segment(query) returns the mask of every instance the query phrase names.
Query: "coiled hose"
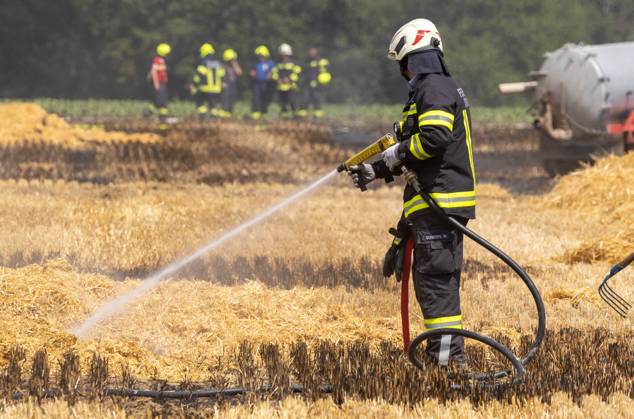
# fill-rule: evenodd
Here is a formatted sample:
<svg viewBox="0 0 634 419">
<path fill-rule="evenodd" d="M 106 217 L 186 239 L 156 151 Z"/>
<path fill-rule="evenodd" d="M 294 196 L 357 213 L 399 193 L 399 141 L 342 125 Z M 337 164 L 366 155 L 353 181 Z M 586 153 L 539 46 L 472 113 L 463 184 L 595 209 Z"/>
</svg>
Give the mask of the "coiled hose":
<svg viewBox="0 0 634 419">
<path fill-rule="evenodd" d="M 525 355 L 520 360 L 507 348 L 495 340 L 475 332 L 459 329 L 436 329 L 424 333 L 416 337 L 406 348 L 410 359 L 417 367 L 424 368 L 424 363 L 416 357 L 416 349 L 423 342 L 433 337 L 444 335 L 451 335 L 462 336 L 482 342 L 494 348 L 508 359 L 516 370 L 516 374 L 513 383 L 520 382 L 524 374 L 524 367 L 535 355 L 542 343 L 545 334 L 546 322 L 545 306 L 538 290 L 533 281 L 522 267 L 503 251 L 449 215 L 422 189 L 415 173 L 403 166 L 402 171 L 406 180 L 430 207 L 434 211 L 466 236 L 495 255 L 513 270 L 520 278 L 529 290 L 534 301 L 538 317 L 538 322 L 533 342 Z M 508 375 L 508 371 L 500 371 L 492 374 L 493 378 L 502 377 Z M 403 314 L 403 324 L 406 325 L 405 316 Z M 402 310 L 405 303 L 402 299 L 401 304 Z M 408 295 L 403 291 L 402 298 Z M 404 340 L 406 335 L 404 326 Z M 407 283 L 402 285 L 407 288 Z M 406 329 L 409 330 L 409 324 Z"/>
</svg>

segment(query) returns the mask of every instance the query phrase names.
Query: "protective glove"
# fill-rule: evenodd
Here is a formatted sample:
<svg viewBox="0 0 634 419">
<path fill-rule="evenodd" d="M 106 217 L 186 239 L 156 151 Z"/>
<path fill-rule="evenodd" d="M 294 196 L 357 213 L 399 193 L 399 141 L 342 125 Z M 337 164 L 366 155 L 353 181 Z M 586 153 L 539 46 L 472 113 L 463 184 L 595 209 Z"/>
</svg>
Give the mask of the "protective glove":
<svg viewBox="0 0 634 419">
<path fill-rule="evenodd" d="M 348 173 L 352 180 L 354 185 L 361 190 L 363 191 L 367 190 L 366 185 L 376 179 L 376 174 L 372 165 L 370 164 L 362 164 L 349 167 Z"/>
<path fill-rule="evenodd" d="M 392 228 L 388 231 L 395 237 L 390 247 L 386 253 L 383 266 L 383 276 L 387 278 L 394 274 L 397 281 L 401 282 L 404 261 L 406 250 L 407 239 L 399 237 L 396 229 Z"/>
<path fill-rule="evenodd" d="M 397 143 L 385 150 L 382 155 L 383 160 L 392 173 L 401 163 L 401 158 L 399 155 L 399 149 L 400 143 Z"/>
</svg>

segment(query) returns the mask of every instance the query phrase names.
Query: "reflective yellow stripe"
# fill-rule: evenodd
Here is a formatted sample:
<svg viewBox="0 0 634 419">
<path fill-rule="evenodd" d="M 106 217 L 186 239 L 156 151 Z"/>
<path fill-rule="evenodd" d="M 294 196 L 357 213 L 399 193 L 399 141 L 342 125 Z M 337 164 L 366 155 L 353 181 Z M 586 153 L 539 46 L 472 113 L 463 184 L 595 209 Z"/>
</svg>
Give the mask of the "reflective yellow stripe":
<svg viewBox="0 0 634 419">
<path fill-rule="evenodd" d="M 459 208 L 472 207 L 476 205 L 475 194 L 475 190 L 471 191 L 448 193 L 431 193 L 430 195 L 438 205 L 440 208 Z M 404 214 L 406 218 L 418 211 L 428 208 L 430 207 L 423 199 L 421 195 L 416 195 L 412 198 L 404 203 Z"/>
<path fill-rule="evenodd" d="M 224 75 L 224 70 L 220 67 L 211 69 L 203 65 L 199 65 L 197 68 L 197 72 L 204 76 L 207 82 L 199 86 L 199 90 L 205 93 L 220 93 L 222 90 L 222 78 Z M 200 78 L 198 75 L 198 82 L 195 75 L 194 81 L 200 84 Z"/>
<path fill-rule="evenodd" d="M 429 117 L 444 117 L 448 119 L 453 122 L 455 118 L 454 115 L 448 112 L 440 110 L 433 110 L 426 112 L 419 116 L 419 120 Z"/>
<path fill-rule="evenodd" d="M 425 151 L 423 147 L 422 143 L 420 139 L 420 134 L 415 134 L 410 138 L 410 142 L 409 149 L 414 157 L 420 160 L 424 160 L 433 157 Z"/>
<path fill-rule="evenodd" d="M 417 107 L 416 103 L 412 103 L 407 111 L 403 111 L 403 115 L 406 119 L 407 116 L 414 115 L 417 113 Z"/>
<path fill-rule="evenodd" d="M 466 144 L 467 144 L 469 160 L 474 184 L 474 189 L 476 184 L 476 171 L 475 173 L 473 154 L 472 147 L 472 143 L 470 127 L 467 110 L 463 110 L 463 117 L 465 130 Z"/>
<path fill-rule="evenodd" d="M 453 131 L 453 123 L 455 118 L 453 114 L 444 111 L 438 110 L 433 110 L 424 113 L 419 116 L 419 127 L 430 126 L 442 126 L 447 128 L 451 131 Z"/>
<path fill-rule="evenodd" d="M 475 200 L 475 190 L 471 191 L 446 193 L 437 192 L 439 193 L 431 193 L 430 196 L 435 199 L 440 200 L 449 200 L 457 198 L 474 198 Z"/>
<path fill-rule="evenodd" d="M 451 328 L 458 329 L 462 329 L 462 315 L 455 315 L 457 316 L 452 316 L 436 318 L 425 319 L 425 325 L 427 329 Z"/>
</svg>

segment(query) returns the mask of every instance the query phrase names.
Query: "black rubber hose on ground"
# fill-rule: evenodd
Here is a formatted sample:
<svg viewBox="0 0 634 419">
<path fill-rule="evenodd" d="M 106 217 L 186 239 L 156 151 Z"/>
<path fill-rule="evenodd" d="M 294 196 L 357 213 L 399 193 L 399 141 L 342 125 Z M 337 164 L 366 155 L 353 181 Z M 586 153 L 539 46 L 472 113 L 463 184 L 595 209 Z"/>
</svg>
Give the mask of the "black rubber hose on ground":
<svg viewBox="0 0 634 419">
<path fill-rule="evenodd" d="M 232 397 L 242 395 L 251 392 L 267 393 L 275 389 L 267 385 L 254 390 L 243 387 L 235 387 L 219 389 L 183 390 L 161 390 L 163 391 L 130 389 L 110 388 L 105 389 L 104 395 L 113 396 L 138 397 L 145 397 L 163 399 L 189 399 L 200 398 L 223 397 Z M 298 394 L 304 391 L 303 385 L 298 384 L 292 384 L 287 390 L 291 393 Z M 329 385 L 324 385 L 319 388 L 322 393 L 327 394 L 332 392 L 332 387 Z"/>
<path fill-rule="evenodd" d="M 495 349 L 511 362 L 516 372 L 511 384 L 517 384 L 522 380 L 525 372 L 522 362 L 505 346 L 493 339 L 475 332 L 463 329 L 450 329 L 444 328 L 442 329 L 435 329 L 419 335 L 412 341 L 409 347 L 408 354 L 409 358 L 414 365 L 419 368 L 424 370 L 426 366 L 416 355 L 416 348 L 425 341 L 431 338 L 446 335 L 460 336 L 481 342 Z M 488 378 L 499 379 L 508 375 L 505 371 L 491 374 L 483 374 Z"/>
<path fill-rule="evenodd" d="M 534 356 L 541 345 L 545 334 L 546 322 L 545 306 L 537 288 L 532 280 L 522 267 L 518 264 L 509 256 L 500 249 L 465 226 L 455 219 L 445 215 L 449 221 L 465 235 L 495 255 L 513 270 L 522 280 L 528 289 L 535 303 L 538 317 L 538 322 L 534 340 L 530 348 L 521 360 L 522 365 L 526 365 Z"/>
<path fill-rule="evenodd" d="M 533 343 L 525 355 L 521 359 L 520 361 L 523 367 L 531 360 L 541 345 L 545 334 L 546 322 L 545 306 L 537 288 L 532 280 L 522 267 L 503 251 L 464 225 L 454 218 L 446 214 L 428 194 L 422 190 L 413 172 L 410 172 L 407 168 L 403 168 L 403 172 L 408 182 L 429 206 L 429 207 L 468 237 L 503 261 L 507 265 L 520 277 L 530 292 L 536 307 L 538 318 L 538 323 Z M 425 336 L 425 339 L 415 339 L 410 346 L 410 359 L 415 347 L 430 337 L 427 333 L 418 337 Z M 446 334 L 451 334 L 450 329 L 439 329 L 439 331 L 445 330 Z M 413 342 L 417 342 L 416 346 Z"/>
<path fill-rule="evenodd" d="M 134 397 L 145 397 L 159 399 L 181 399 L 186 400 L 200 398 L 210 398 L 233 397 L 243 395 L 252 392 L 266 393 L 275 390 L 269 386 L 263 386 L 254 390 L 243 387 L 217 388 L 193 390 L 151 390 L 116 388 L 107 388 L 103 390 L 103 396 Z M 50 389 L 44 392 L 44 398 L 58 398 L 63 396 L 63 392 L 58 389 Z M 293 384 L 287 390 L 291 393 L 298 394 L 304 391 L 303 385 Z M 333 393 L 331 385 L 323 385 L 320 389 L 323 394 Z M 13 394 L 13 400 L 22 400 L 28 396 L 24 394 L 17 392 Z"/>
</svg>

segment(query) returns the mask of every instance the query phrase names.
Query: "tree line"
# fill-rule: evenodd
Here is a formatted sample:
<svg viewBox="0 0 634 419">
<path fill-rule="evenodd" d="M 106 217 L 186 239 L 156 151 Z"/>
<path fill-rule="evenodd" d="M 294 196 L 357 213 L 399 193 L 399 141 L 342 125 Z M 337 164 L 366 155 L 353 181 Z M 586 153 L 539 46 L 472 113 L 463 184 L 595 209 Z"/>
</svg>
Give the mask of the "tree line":
<svg viewBox="0 0 634 419">
<path fill-rule="evenodd" d="M 206 41 L 212 41 L 218 50 L 233 48 L 238 52 L 240 64 L 248 69 L 252 65 L 254 48 L 263 42 L 273 50 L 282 42 L 290 43 L 301 61 L 308 47 L 315 46 L 331 61 L 333 78 L 327 97 L 330 101 L 356 103 L 393 103 L 401 100 L 407 88 L 398 75 L 397 65 L 385 59 L 387 45 L 395 30 L 402 24 L 415 17 L 427 17 L 436 23 L 443 37 L 449 67 L 475 103 L 493 106 L 512 100 L 498 97 L 495 89 L 496 83 L 522 79 L 541 64 L 544 52 L 558 48 L 567 42 L 602 43 L 634 40 L 634 2 L 628 0 L 515 0 L 511 2 L 492 0 L 274 0 L 263 1 L 244 0 L 4 0 L 0 5 L 0 97 L 127 98 L 149 98 L 149 86 L 146 76 L 157 42 L 168 42 L 173 47 L 169 62 L 172 73 L 172 93 L 183 98 L 187 97 L 185 86 L 191 77 L 199 46 Z M 248 91 L 248 79 L 241 80 L 242 92 Z"/>
</svg>

